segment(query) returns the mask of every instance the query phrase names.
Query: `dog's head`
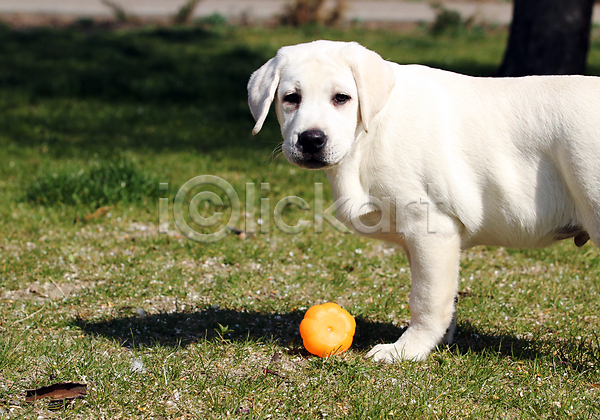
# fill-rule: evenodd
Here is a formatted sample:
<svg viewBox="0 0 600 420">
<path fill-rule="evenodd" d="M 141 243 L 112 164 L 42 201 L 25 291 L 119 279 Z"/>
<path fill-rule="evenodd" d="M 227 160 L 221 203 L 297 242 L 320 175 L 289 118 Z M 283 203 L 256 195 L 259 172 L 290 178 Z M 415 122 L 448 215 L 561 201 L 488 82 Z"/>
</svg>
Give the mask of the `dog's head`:
<svg viewBox="0 0 600 420">
<path fill-rule="evenodd" d="M 368 132 L 370 121 L 384 106 L 395 83 L 392 67 L 377 54 L 353 42 L 316 41 L 311 43 L 284 47 L 279 50 L 277 55 L 252 74 L 248 85 L 249 105 L 256 122 L 252 134 L 257 134 L 261 129 L 273 100 L 284 140 L 283 153 L 292 164 L 309 169 L 327 168 L 340 162 L 350 151 L 357 132 L 361 128 Z"/>
</svg>

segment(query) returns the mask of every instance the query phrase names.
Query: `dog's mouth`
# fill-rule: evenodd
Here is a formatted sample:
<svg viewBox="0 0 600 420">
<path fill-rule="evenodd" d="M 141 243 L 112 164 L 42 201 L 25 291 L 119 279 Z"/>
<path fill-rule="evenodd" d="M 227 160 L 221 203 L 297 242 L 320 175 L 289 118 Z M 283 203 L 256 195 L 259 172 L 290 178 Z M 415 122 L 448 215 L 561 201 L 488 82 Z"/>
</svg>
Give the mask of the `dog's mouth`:
<svg viewBox="0 0 600 420">
<path fill-rule="evenodd" d="M 303 154 L 302 158 L 297 160 L 293 163 L 298 166 L 305 169 L 322 169 L 330 165 L 328 162 L 324 161 L 322 157 L 318 155 L 313 155 Z"/>
<path fill-rule="evenodd" d="M 327 168 L 333 165 L 324 153 L 320 152 L 314 153 L 304 152 L 296 148 L 288 149 L 284 145 L 283 151 L 286 158 L 290 163 L 304 169 L 312 169 L 314 170 Z"/>
</svg>

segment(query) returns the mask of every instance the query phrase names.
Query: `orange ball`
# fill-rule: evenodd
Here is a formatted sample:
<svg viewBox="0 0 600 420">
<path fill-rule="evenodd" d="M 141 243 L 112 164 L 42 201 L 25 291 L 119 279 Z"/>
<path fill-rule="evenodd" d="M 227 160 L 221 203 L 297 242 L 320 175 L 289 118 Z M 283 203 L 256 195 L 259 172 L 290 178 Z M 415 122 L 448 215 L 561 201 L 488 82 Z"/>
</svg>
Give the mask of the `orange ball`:
<svg viewBox="0 0 600 420">
<path fill-rule="evenodd" d="M 335 303 L 326 303 L 322 305 L 316 305 L 308 309 L 303 320 L 300 325 L 300 331 L 305 348 L 311 353 L 320 357 L 328 357 L 334 354 L 339 354 L 347 350 L 351 346 L 356 327 L 356 323 L 352 315 Z"/>
</svg>

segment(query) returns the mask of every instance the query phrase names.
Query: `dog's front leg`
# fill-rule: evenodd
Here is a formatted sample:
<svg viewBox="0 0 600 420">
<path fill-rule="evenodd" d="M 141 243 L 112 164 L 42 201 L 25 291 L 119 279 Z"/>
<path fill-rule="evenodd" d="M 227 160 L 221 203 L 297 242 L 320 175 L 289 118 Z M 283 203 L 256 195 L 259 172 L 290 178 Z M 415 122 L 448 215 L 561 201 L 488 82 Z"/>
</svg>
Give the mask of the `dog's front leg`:
<svg viewBox="0 0 600 420">
<path fill-rule="evenodd" d="M 445 339 L 451 342 L 454 325 L 453 321 L 455 297 L 457 292 L 457 285 L 460 250 L 460 239 L 459 235 L 430 234 L 406 241 L 406 249 L 411 268 L 412 282 L 410 297 L 411 323 L 409 327 L 394 344 L 382 344 L 376 346 L 366 355 L 376 361 L 392 362 L 405 359 L 414 360 L 424 360 L 433 349 Z"/>
</svg>

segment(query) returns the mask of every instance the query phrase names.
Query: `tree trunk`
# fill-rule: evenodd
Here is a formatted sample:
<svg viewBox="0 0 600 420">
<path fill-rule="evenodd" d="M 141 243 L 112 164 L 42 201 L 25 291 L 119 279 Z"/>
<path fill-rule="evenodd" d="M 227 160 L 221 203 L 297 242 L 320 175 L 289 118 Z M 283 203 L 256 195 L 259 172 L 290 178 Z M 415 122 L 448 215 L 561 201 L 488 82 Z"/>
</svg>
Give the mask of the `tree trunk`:
<svg viewBox="0 0 600 420">
<path fill-rule="evenodd" d="M 503 62 L 498 72 L 499 76 L 549 75 L 554 74 L 581 74 L 585 72 L 586 59 L 588 51 L 591 27 L 591 19 L 594 0 L 514 0 L 513 19 L 507 48 Z"/>
</svg>

